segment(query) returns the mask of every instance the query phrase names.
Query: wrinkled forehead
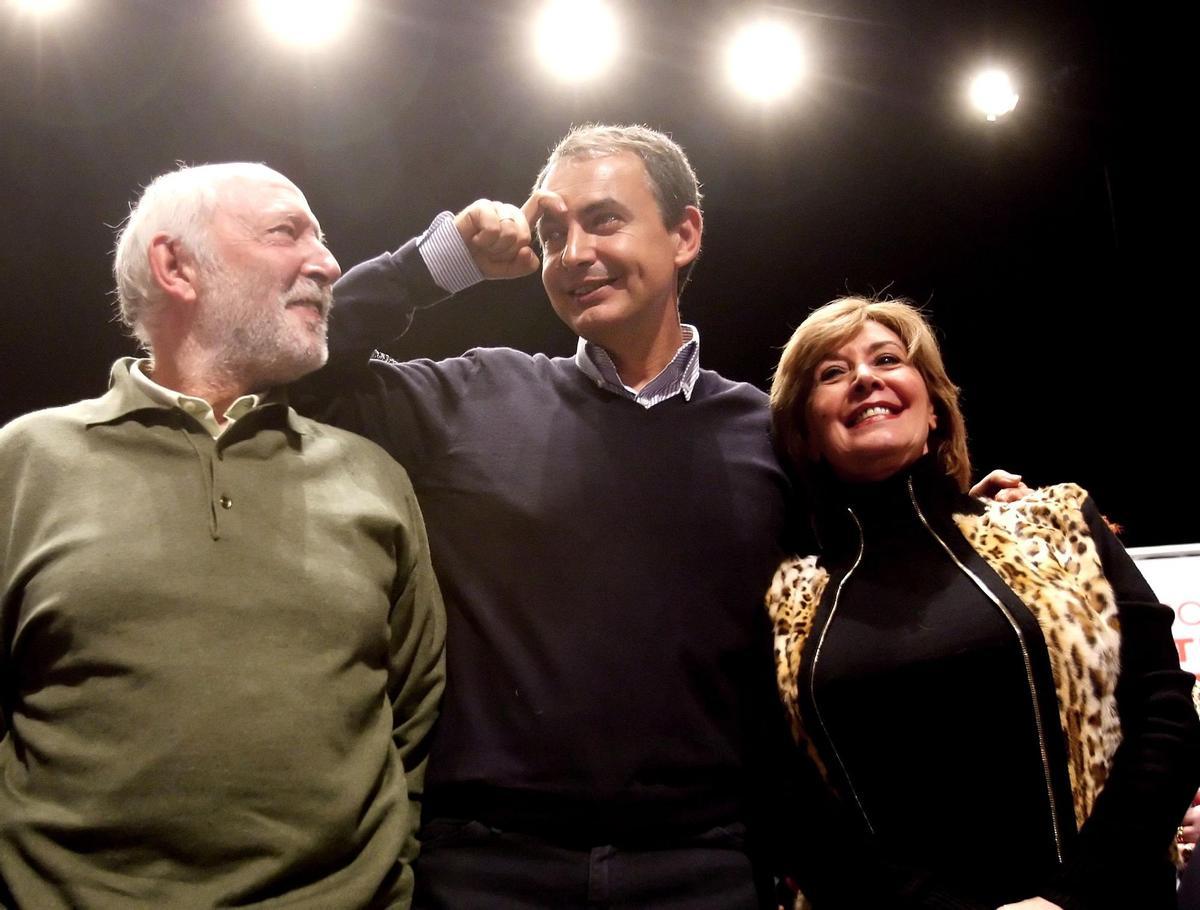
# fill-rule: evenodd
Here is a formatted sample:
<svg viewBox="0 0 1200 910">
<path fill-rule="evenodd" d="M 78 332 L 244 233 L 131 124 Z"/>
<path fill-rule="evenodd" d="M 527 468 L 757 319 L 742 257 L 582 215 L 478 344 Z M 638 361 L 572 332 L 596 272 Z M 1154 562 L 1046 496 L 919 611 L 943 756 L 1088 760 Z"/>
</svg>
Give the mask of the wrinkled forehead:
<svg viewBox="0 0 1200 910">
<path fill-rule="evenodd" d="M 261 175 L 232 175 L 216 186 L 215 209 L 239 220 L 267 218 L 277 215 L 290 215 L 299 214 L 316 224 L 316 220 L 303 193 L 295 184 L 277 172 L 266 171 Z"/>
<path fill-rule="evenodd" d="M 560 194 L 569 205 L 572 199 L 590 199 L 596 197 L 615 196 L 619 193 L 643 188 L 653 196 L 653 186 L 644 164 L 638 156 L 628 151 L 591 152 L 559 158 L 547 171 L 539 187 Z"/>
</svg>

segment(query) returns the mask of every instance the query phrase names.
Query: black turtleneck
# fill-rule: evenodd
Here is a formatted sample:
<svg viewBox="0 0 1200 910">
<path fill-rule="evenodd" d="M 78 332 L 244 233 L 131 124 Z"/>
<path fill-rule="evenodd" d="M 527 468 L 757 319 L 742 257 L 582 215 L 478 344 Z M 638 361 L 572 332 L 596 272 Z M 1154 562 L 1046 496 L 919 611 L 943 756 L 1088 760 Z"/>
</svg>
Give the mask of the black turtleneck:
<svg viewBox="0 0 1200 910">
<path fill-rule="evenodd" d="M 952 546 L 954 490 L 944 489 L 944 479 L 932 476 L 926 458 L 910 470 L 878 484 L 835 487 L 840 504 L 828 503 L 839 526 L 840 557 L 853 566 L 858 550 L 861 524 L 862 559 L 847 576 L 812 666 L 817 725 L 810 725 L 832 775 L 896 860 L 940 872 L 983 901 L 1001 902 L 1031 896 L 1030 883 L 1043 881 L 1056 863 L 1044 772 L 1022 647 L 1009 619 L 957 564 L 938 538 Z M 1009 609 L 1027 641 L 1042 641 L 1036 621 L 1026 609 Z M 1056 713 L 1043 718 L 1057 752 L 1063 738 Z"/>
</svg>

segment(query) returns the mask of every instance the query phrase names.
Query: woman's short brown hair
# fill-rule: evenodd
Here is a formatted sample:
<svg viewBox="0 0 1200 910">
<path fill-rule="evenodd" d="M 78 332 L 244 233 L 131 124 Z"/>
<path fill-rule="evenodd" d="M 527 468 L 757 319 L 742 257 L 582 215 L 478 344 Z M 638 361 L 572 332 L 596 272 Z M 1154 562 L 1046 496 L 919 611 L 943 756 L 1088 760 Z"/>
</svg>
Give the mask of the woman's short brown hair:
<svg viewBox="0 0 1200 910">
<path fill-rule="evenodd" d="M 784 349 L 773 379 L 770 397 L 773 427 L 776 439 L 803 477 L 809 465 L 807 405 L 814 383 L 815 369 L 825 356 L 855 336 L 867 321 L 874 321 L 893 331 L 903 342 L 912 363 L 924 380 L 937 417 L 937 427 L 930 431 L 929 444 L 943 472 L 965 491 L 969 485 L 971 470 L 964 422 L 958 401 L 959 391 L 947 376 L 939 347 L 930 326 L 918 308 L 905 300 L 878 300 L 862 297 L 846 297 L 829 302 L 809 315 L 796 329 Z"/>
</svg>

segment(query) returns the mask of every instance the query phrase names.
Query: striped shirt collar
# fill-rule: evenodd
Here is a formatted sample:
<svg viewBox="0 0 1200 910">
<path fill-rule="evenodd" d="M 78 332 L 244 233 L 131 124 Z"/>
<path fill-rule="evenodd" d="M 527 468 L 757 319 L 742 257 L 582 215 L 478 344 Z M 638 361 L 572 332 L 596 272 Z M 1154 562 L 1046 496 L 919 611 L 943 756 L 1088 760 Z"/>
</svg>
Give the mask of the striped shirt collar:
<svg viewBox="0 0 1200 910">
<path fill-rule="evenodd" d="M 623 383 L 608 352 L 601 347 L 582 338 L 578 340 L 575 362 L 579 369 L 600 387 L 620 396 L 631 400 L 647 409 L 680 394 L 688 402 L 699 375 L 699 332 L 694 326 L 682 324 L 683 342 L 673 358 L 656 376 L 638 392 Z"/>
</svg>

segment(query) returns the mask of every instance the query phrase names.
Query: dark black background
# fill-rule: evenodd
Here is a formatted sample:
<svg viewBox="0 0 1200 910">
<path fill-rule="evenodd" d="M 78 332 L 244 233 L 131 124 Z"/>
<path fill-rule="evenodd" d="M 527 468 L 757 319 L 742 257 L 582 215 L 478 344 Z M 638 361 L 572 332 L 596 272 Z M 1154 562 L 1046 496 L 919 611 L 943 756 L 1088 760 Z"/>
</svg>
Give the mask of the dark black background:
<svg viewBox="0 0 1200 910">
<path fill-rule="evenodd" d="M 721 82 L 720 49 L 732 23 L 757 6 L 706 2 L 616 2 L 626 29 L 623 56 L 601 87 L 566 89 L 538 69 L 527 38 L 537 3 L 412 0 L 366 3 L 344 41 L 318 52 L 296 53 L 265 36 L 245 3 L 228 0 L 76 0 L 76 11 L 39 25 L 0 6 L 0 306 L 0 418 L 101 393 L 110 361 L 135 349 L 111 320 L 111 232 L 142 185 L 177 161 L 262 160 L 303 187 L 343 267 L 403 242 L 436 214 L 483 196 L 521 202 L 549 147 L 574 121 L 641 121 L 670 132 L 687 150 L 706 189 L 703 257 L 683 301 L 684 317 L 701 327 L 704 365 L 765 387 L 780 345 L 807 311 L 839 293 L 887 291 L 926 303 L 943 338 L 951 374 L 961 385 L 977 468 L 1005 466 L 1040 484 L 1070 479 L 1089 487 L 1132 546 L 1197 540 L 1189 394 L 1197 341 L 1190 316 L 1186 109 L 1169 101 L 1187 26 L 1152 16 L 1150 5 L 954 0 L 782 3 L 769 8 L 801 29 L 812 55 L 810 80 L 790 102 L 764 111 L 736 100 Z M 392 354 L 444 356 L 480 343 L 568 354 L 574 340 L 551 314 L 536 278 L 478 288 L 423 315 Z M 963 109 L 964 78 L 975 65 L 988 60 L 1011 64 L 1023 97 L 1010 119 L 988 125 Z M 588 24 L 579 23 L 578 54 L 588 54 Z"/>
</svg>

